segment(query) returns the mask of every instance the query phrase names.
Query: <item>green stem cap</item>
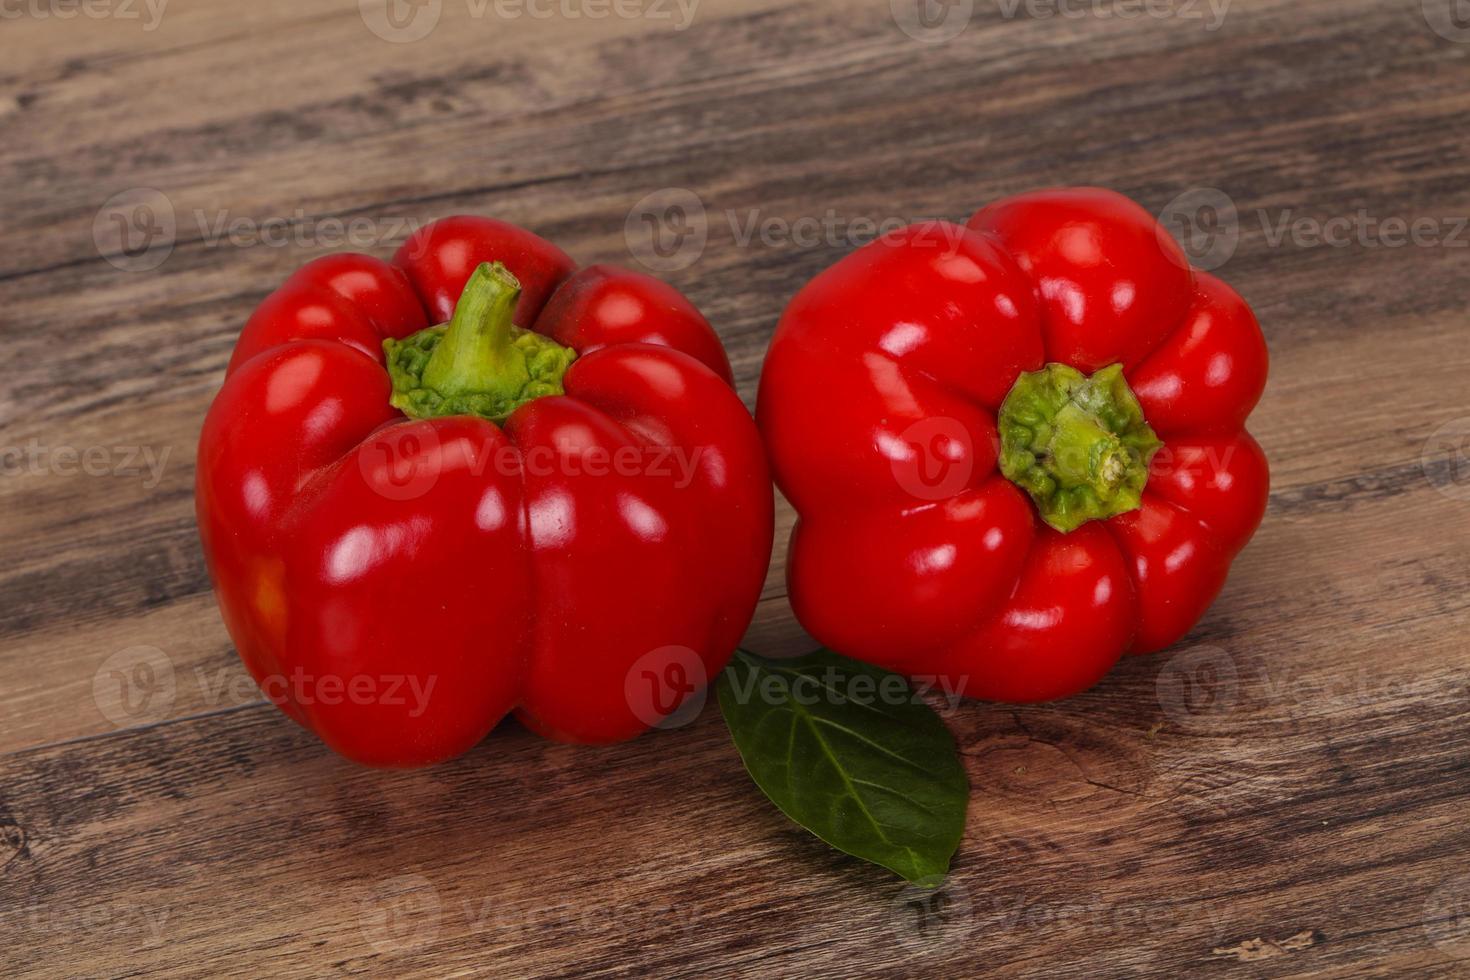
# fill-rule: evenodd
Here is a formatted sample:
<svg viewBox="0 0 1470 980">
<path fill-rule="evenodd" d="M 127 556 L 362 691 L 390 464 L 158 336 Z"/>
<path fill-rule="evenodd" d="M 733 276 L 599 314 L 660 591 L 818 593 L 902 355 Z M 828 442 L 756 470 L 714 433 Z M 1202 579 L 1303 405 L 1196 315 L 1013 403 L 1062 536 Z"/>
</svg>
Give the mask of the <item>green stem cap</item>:
<svg viewBox="0 0 1470 980">
<path fill-rule="evenodd" d="M 1005 476 L 1030 494 L 1044 522 L 1059 531 L 1068 533 L 1090 520 L 1106 519 L 1139 508 L 1150 459 L 1162 444 L 1144 418 L 1142 408 L 1124 378 L 1121 365 L 1110 365 L 1089 377 L 1064 364 L 1050 363 L 1040 370 L 1021 374 L 1002 404 L 997 423 L 1001 438 L 1000 469 Z"/>
<path fill-rule="evenodd" d="M 519 282 L 504 265 L 498 262 L 480 264 L 468 279 L 449 324 L 430 327 L 401 340 L 385 339 L 383 344 L 393 391 L 389 403 L 414 419 L 472 414 L 501 424 L 519 407 L 541 396 L 564 394 L 563 378 L 577 353 L 536 333 L 514 326 L 512 319 L 521 290 Z"/>
</svg>

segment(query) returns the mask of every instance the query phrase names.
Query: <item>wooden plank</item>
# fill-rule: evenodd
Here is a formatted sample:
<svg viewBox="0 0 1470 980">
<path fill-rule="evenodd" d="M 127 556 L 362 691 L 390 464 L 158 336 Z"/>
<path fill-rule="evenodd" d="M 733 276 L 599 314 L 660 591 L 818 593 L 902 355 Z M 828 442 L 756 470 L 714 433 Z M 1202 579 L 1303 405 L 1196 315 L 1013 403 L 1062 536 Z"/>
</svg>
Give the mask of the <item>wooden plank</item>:
<svg viewBox="0 0 1470 980">
<path fill-rule="evenodd" d="M 7 975 L 266 975 L 933 974 L 1019 976 L 1463 976 L 1470 954 L 1467 736 L 1470 490 L 1433 435 L 1469 416 L 1463 313 L 1470 48 L 1433 32 L 1418 5 L 1372 0 L 1234 0 L 1218 32 L 1183 18 L 1014 17 L 981 0 L 965 33 L 939 46 L 907 38 L 881 2 L 752 0 L 699 6 L 687 31 L 653 19 L 478 19 L 452 0 L 428 40 L 392 45 L 372 36 L 352 3 L 170 0 L 155 31 L 121 20 L 0 19 L 7 60 L 0 74 L 0 332 L 10 352 L 0 396 L 0 521 L 8 558 L 0 573 L 0 966 Z M 1273 381 L 1251 427 L 1273 459 L 1272 511 L 1216 606 L 1176 652 L 1127 662 L 1098 689 L 1059 705 L 946 708 L 975 787 L 965 843 L 941 897 L 916 896 L 884 873 L 833 853 L 776 814 L 747 781 L 713 708 L 687 728 L 600 750 L 551 745 L 509 723 L 464 759 L 424 773 L 376 773 L 342 762 L 260 700 L 235 660 L 211 597 L 192 519 L 193 446 L 239 325 L 272 285 L 331 244 L 329 219 L 366 221 L 368 251 L 387 256 L 407 228 L 457 211 L 489 212 L 546 233 L 583 261 L 636 262 L 623 224 L 641 197 L 674 186 L 699 195 L 709 235 L 697 262 L 664 274 L 707 311 L 729 346 L 742 393 L 752 405 L 764 346 L 783 305 L 805 280 L 857 244 L 865 222 L 963 216 L 988 198 L 1048 183 L 1106 183 L 1161 211 L 1192 187 L 1224 190 L 1240 215 L 1238 248 L 1220 272 L 1255 304 L 1273 350 Z M 114 193 L 158 187 L 175 217 L 173 249 L 156 269 L 127 272 L 100 255 L 94 219 Z M 747 642 L 757 650 L 794 653 L 808 644 L 785 602 L 781 546 Z M 1438 246 L 1391 246 L 1376 222 L 1432 218 Z M 1369 230 L 1345 247 L 1312 244 L 1292 223 L 1344 220 Z M 286 221 L 291 241 L 276 248 L 219 229 Z M 1208 667 L 1215 706 L 1180 693 Z M 837 228 L 803 244 L 788 231 L 800 220 Z M 88 472 L 64 462 L 66 449 L 95 450 Z"/>
</svg>

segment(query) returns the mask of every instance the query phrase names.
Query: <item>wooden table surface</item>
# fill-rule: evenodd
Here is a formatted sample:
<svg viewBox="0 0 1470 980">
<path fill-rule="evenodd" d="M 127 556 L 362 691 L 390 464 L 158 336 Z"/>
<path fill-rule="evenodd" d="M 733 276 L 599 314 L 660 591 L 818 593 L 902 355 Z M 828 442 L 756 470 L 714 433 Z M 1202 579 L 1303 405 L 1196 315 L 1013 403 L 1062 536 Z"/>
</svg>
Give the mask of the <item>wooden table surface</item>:
<svg viewBox="0 0 1470 980">
<path fill-rule="evenodd" d="M 1470 383 L 1470 228 L 1470 18 L 1444 0 L 965 0 L 919 8 L 912 0 L 621 0 L 427 0 L 389 12 L 382 0 L 95 0 L 91 6 L 30 0 L 3 6 L 0 79 L 0 533 L 0 975 L 18 976 L 992 975 L 996 977 L 1470 975 Z M 748 404 L 778 312 L 800 284 L 889 222 L 964 216 L 985 200 L 1042 184 L 1113 185 L 1160 214 L 1257 309 L 1274 355 L 1270 385 L 1251 425 L 1274 463 L 1270 513 L 1211 612 L 1175 651 L 1127 662 L 1086 696 L 1024 709 L 971 702 L 948 714 L 974 785 L 966 835 L 947 886 L 932 896 L 832 850 L 789 823 L 754 790 L 712 705 L 691 726 L 596 750 L 548 743 L 509 723 L 460 761 L 422 772 L 376 772 L 344 762 L 262 700 L 239 666 L 215 606 L 196 535 L 192 498 L 195 441 L 240 325 L 256 303 L 301 262 L 346 247 L 387 256 L 408 229 L 449 213 L 487 213 L 533 228 L 584 261 L 644 262 L 689 294 L 720 329 Z M 781 505 L 777 556 L 747 645 L 778 654 L 806 648 L 783 593 L 782 556 L 791 510 Z"/>
</svg>

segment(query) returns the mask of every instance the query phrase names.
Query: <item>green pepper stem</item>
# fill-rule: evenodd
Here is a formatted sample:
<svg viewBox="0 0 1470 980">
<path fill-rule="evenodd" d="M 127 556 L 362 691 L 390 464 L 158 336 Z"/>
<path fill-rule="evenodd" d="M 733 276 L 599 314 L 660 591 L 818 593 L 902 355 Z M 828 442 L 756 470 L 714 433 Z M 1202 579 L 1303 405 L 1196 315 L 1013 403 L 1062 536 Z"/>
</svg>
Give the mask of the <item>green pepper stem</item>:
<svg viewBox="0 0 1470 980">
<path fill-rule="evenodd" d="M 513 320 L 521 289 L 518 280 L 499 262 L 480 264 L 468 279 L 449 324 L 429 327 L 403 339 L 384 339 L 385 363 L 392 383 L 391 404 L 413 419 L 472 414 L 501 424 L 521 406 L 537 398 L 564 393 L 563 380 L 577 352 L 532 331 L 515 326 Z"/>
<path fill-rule="evenodd" d="M 1101 425 L 1098 420 L 1076 404 L 1069 402 L 1061 408 L 1051 421 L 1050 436 L 1044 448 L 1052 475 L 1062 484 L 1070 486 L 1088 485 L 1101 495 L 1111 494 L 1120 486 L 1130 466 L 1131 460 L 1120 439 Z"/>
<path fill-rule="evenodd" d="M 1043 521 L 1064 534 L 1091 520 L 1105 519 L 1139 508 L 1151 457 L 1162 444 L 1147 423 L 1119 365 L 1108 366 L 1088 378 L 1069 366 L 1052 362 L 1039 371 L 1021 374 L 1002 405 L 998 420 L 1001 442 L 1000 468 L 1005 476 L 1030 494 Z"/>
<path fill-rule="evenodd" d="M 470 393 L 507 396 L 520 389 L 527 376 L 525 354 L 513 346 L 511 333 L 515 308 L 521 292 L 520 283 L 501 262 L 479 264 L 466 284 L 443 337 L 424 367 L 421 383 L 447 397 Z"/>
</svg>

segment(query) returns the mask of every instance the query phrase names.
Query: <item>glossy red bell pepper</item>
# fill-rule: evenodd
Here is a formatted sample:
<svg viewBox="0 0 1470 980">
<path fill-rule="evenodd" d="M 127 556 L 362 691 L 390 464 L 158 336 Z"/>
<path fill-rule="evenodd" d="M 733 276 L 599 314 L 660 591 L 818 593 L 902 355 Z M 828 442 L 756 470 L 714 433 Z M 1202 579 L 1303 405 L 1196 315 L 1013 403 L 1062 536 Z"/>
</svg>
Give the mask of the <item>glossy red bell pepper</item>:
<svg viewBox="0 0 1470 980">
<path fill-rule="evenodd" d="M 344 755 L 372 765 L 425 765 L 468 750 L 513 709 L 528 726 L 556 740 L 602 742 L 630 738 L 667 715 L 723 668 L 751 617 L 769 561 L 773 495 L 755 424 L 734 391 L 725 352 L 704 317 L 673 288 L 642 274 L 600 265 L 581 269 L 552 244 L 522 229 L 485 218 L 456 216 L 417 231 L 389 263 L 361 254 L 334 255 L 306 264 L 263 302 L 245 326 L 200 436 L 196 499 L 203 544 L 225 622 L 245 664 L 268 697 Z"/>
<path fill-rule="evenodd" d="M 1119 194 L 1097 189 L 1061 189 L 1006 198 L 977 212 L 964 228 L 940 221 L 915 225 L 863 247 L 815 278 L 793 299 L 781 320 L 764 365 L 757 414 L 778 483 L 799 513 L 788 560 L 789 595 L 800 623 L 830 648 L 904 673 L 939 677 L 973 697 L 1010 701 L 1046 700 L 1071 695 L 1096 683 L 1123 653 L 1157 651 L 1183 638 L 1215 598 L 1232 562 L 1264 517 L 1269 483 L 1267 460 L 1243 427 L 1266 382 L 1268 349 L 1247 304 L 1222 281 L 1191 269 L 1182 251 L 1145 210 Z"/>
</svg>

